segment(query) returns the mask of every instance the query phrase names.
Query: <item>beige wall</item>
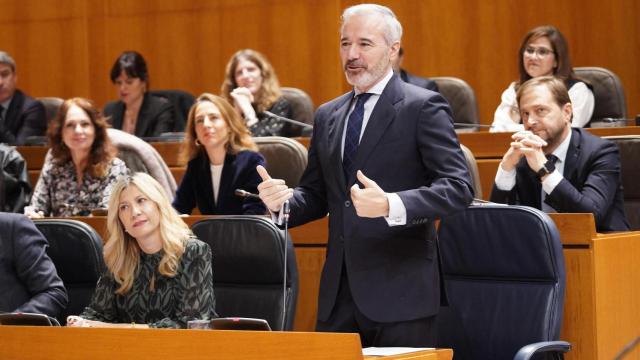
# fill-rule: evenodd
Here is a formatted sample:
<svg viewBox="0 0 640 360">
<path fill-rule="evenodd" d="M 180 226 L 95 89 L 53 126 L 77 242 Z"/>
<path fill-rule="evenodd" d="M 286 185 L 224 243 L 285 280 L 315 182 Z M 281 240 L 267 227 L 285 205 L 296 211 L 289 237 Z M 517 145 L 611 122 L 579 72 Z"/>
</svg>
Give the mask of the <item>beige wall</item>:
<svg viewBox="0 0 640 360">
<path fill-rule="evenodd" d="M 342 9 L 355 1 L 322 0 L 159 0 L 155 1 L 95 0 L 0 0 L 0 48 L 12 54 L 18 63 L 19 87 L 34 96 L 89 97 L 101 105 L 116 96 L 109 79 L 109 69 L 122 50 L 133 49 L 140 51 L 148 61 L 152 87 L 158 89 L 181 88 L 196 94 L 206 91 L 218 93 L 227 59 L 238 49 L 250 47 L 265 53 L 272 62 L 283 85 L 302 88 L 312 96 L 317 105 L 331 99 L 347 89 L 340 68 L 338 52 L 339 15 Z M 574 66 L 601 66 L 611 69 L 621 78 L 625 88 L 630 116 L 640 113 L 640 22 L 636 21 L 640 10 L 640 2 L 632 0 L 542 0 L 534 2 L 500 0 L 486 1 L 454 0 L 403 0 L 382 2 L 396 12 L 404 26 L 405 68 L 420 76 L 456 76 L 464 79 L 476 90 L 482 123 L 490 123 L 501 93 L 517 75 L 517 50 L 522 37 L 530 28 L 542 24 L 553 24 L 559 27 L 568 39 Z"/>
</svg>

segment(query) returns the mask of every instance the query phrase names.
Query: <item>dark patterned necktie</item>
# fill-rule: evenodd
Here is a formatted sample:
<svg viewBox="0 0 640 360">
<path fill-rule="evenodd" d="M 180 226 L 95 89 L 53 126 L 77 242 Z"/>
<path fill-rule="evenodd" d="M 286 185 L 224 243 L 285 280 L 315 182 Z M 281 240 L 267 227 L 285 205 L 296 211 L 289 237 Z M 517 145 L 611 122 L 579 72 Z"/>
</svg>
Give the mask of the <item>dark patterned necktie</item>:
<svg viewBox="0 0 640 360">
<path fill-rule="evenodd" d="M 543 189 L 541 189 L 541 209 L 547 213 L 556 212 L 555 208 L 553 208 L 553 206 L 550 202 L 547 196 L 547 195 Z M 559 160 L 558 157 L 552 154 L 547 154 L 549 155 L 546 155 L 547 160 L 553 164 L 554 165 L 556 165 L 557 161 Z"/>
<path fill-rule="evenodd" d="M 355 107 L 348 119 L 347 128 L 345 136 L 343 159 L 343 168 L 345 176 L 345 179 L 348 179 L 353 170 L 352 168 L 356 155 L 361 133 L 364 115 L 364 105 L 368 99 L 373 94 L 369 93 L 363 93 L 358 95 Z"/>
</svg>

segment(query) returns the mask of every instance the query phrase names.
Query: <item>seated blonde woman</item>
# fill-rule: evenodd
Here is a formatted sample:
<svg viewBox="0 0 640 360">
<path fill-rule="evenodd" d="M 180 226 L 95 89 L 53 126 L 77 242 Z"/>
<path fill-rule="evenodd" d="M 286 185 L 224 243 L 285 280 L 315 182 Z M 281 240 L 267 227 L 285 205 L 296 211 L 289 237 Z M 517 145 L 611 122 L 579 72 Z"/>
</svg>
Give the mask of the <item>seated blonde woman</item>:
<svg viewBox="0 0 640 360">
<path fill-rule="evenodd" d="M 119 181 L 114 187 L 109 203 L 107 223 L 109 237 L 104 249 L 104 255 L 107 271 L 99 280 L 90 303 L 79 316 L 70 316 L 67 320 L 67 326 L 112 327 L 130 327 L 135 324 L 139 327 L 170 328 L 186 328 L 188 320 L 216 318 L 212 276 L 212 256 L 210 246 L 198 240 L 173 208 L 164 190 L 156 180 L 144 173 L 136 173 Z"/>
</svg>

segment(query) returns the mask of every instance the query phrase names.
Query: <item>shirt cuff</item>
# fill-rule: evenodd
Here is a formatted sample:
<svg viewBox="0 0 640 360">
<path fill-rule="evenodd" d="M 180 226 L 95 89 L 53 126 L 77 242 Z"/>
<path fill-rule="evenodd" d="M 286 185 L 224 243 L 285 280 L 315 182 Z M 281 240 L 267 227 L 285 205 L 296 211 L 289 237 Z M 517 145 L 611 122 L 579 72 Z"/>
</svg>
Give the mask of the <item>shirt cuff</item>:
<svg viewBox="0 0 640 360">
<path fill-rule="evenodd" d="M 280 226 L 284 224 L 284 214 L 282 211 L 276 212 L 272 212 L 270 209 L 269 211 L 272 220 L 275 224 Z"/>
<path fill-rule="evenodd" d="M 390 227 L 395 226 L 406 225 L 406 209 L 401 199 L 398 194 L 394 193 L 386 193 L 389 205 L 389 216 L 384 218 Z"/>
<path fill-rule="evenodd" d="M 507 171 L 502 168 L 501 164 L 499 164 L 495 179 L 495 183 L 497 188 L 502 191 L 509 191 L 513 189 L 516 183 L 516 169 L 510 170 L 512 171 Z"/>
<path fill-rule="evenodd" d="M 558 170 L 555 170 L 547 176 L 545 178 L 542 182 L 542 187 L 544 191 L 548 195 L 552 193 L 556 186 L 562 181 L 563 177 L 559 172 Z"/>
</svg>

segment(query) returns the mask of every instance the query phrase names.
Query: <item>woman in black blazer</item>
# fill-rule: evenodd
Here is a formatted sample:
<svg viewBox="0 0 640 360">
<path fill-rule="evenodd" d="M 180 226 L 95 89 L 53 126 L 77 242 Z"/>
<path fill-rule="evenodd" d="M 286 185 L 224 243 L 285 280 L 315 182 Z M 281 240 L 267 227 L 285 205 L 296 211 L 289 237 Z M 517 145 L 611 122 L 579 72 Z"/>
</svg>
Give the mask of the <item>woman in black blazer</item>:
<svg viewBox="0 0 640 360">
<path fill-rule="evenodd" d="M 147 67 L 146 63 L 142 55 L 134 51 L 125 51 L 118 58 L 112 68 L 110 76 L 113 83 L 116 87 L 120 100 L 106 105 L 104 111 L 105 116 L 108 116 L 113 127 L 135 135 L 142 138 L 159 136 L 163 133 L 173 131 L 174 125 L 174 107 L 168 99 L 147 93 L 149 82 Z"/>
<path fill-rule="evenodd" d="M 199 96 L 189 111 L 183 148 L 183 156 L 189 160 L 185 174 L 177 191 L 173 204 L 177 211 L 184 214 L 191 214 L 193 208 L 197 206 L 201 214 L 231 215 L 238 214 L 266 214 L 266 207 L 258 200 L 238 197 L 234 193 L 237 188 L 257 194 L 257 185 L 262 181 L 256 169 L 257 165 L 266 165 L 263 156 L 259 153 L 249 131 L 237 112 L 224 98 L 205 93 Z"/>
</svg>

